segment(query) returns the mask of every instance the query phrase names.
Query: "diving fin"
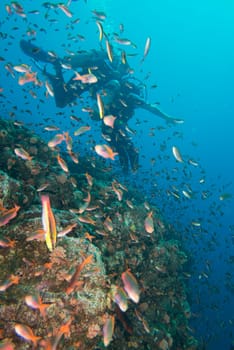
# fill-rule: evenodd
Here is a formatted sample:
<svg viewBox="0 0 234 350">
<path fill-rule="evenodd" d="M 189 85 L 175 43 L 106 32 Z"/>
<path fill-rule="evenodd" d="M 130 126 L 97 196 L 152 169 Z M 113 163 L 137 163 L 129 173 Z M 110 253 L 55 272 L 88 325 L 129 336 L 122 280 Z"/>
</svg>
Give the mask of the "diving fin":
<svg viewBox="0 0 234 350">
<path fill-rule="evenodd" d="M 23 52 L 27 55 L 31 57 L 35 60 L 47 63 L 51 63 L 54 64 L 58 62 L 59 60 L 59 58 L 51 56 L 48 52 L 45 51 L 33 44 L 32 43 L 32 42 L 24 40 L 21 40 L 20 42 L 20 46 Z"/>
</svg>

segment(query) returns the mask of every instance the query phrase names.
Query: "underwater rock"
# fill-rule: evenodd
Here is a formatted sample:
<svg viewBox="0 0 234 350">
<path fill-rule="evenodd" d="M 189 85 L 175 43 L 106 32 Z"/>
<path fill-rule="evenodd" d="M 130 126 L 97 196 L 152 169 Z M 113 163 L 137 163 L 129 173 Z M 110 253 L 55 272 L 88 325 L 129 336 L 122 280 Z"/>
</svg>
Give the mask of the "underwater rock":
<svg viewBox="0 0 234 350">
<path fill-rule="evenodd" d="M 12 220 L 0 228 L 0 339 L 8 339 L 20 350 L 30 349 L 32 341 L 25 338 L 30 334 L 41 338 L 37 340 L 39 350 L 54 348 L 61 350 L 66 348 L 88 350 L 103 348 L 103 326 L 108 318 L 113 321 L 114 328 L 108 348 L 112 350 L 127 349 L 151 350 L 170 349 L 197 349 L 198 345 L 189 328 L 191 313 L 187 299 L 188 293 L 184 269 L 189 257 L 185 253 L 174 229 L 164 221 L 160 212 L 155 206 L 142 202 L 142 196 L 129 186 L 128 188 L 114 180 L 110 173 L 106 174 L 102 168 L 102 162 L 92 160 L 92 167 L 86 158 L 86 163 L 79 162 L 79 168 L 68 164 L 70 169 L 75 169 L 69 174 L 61 171 L 56 160 L 56 152 L 49 149 L 44 141 L 25 128 L 14 125 L 14 123 L 0 120 L 2 130 L 6 130 L 1 137 L 0 146 L 3 156 L 0 160 L 0 199 L 8 210 L 18 204 L 20 209 Z M 44 240 L 45 233 L 42 229 L 42 210 L 40 200 L 40 193 L 49 195 L 58 234 L 56 246 L 52 252 L 49 251 Z M 124 285 L 120 275 L 129 270 L 136 280 L 138 288 L 137 305 L 123 294 L 116 295 L 116 291 L 123 291 Z M 23 160 L 14 153 L 14 148 L 20 146 L 36 159 Z M 150 214 L 150 230 L 145 226 L 145 220 Z M 60 235 L 69 226 L 73 227 L 71 232 Z M 18 334 L 26 334 L 23 339 Z"/>
<path fill-rule="evenodd" d="M 25 205 L 32 202 L 34 198 L 34 192 L 32 187 L 28 186 L 23 188 L 21 182 L 12 178 L 4 172 L 0 170 L 0 184 L 1 182 L 0 191 L 0 200 L 3 206 L 7 208 L 11 208 L 15 205 Z"/>
<path fill-rule="evenodd" d="M 14 333 L 14 324 L 21 324 L 29 326 L 37 336 L 42 337 L 39 343 L 43 345 L 43 340 L 50 339 L 52 344 L 61 326 L 70 321 L 69 329 L 60 342 L 65 346 L 70 346 L 78 341 L 82 343 L 82 347 L 92 349 L 97 341 L 96 337 L 100 337 L 103 323 L 102 316 L 107 308 L 107 294 L 105 269 L 99 249 L 85 239 L 65 237 L 59 238 L 56 248 L 50 254 L 44 241 L 26 240 L 39 229 L 41 220 L 38 216 L 40 209 L 35 207 L 30 211 L 25 211 L 16 225 L 5 225 L 2 233 L 5 238 L 14 241 L 14 246 L 1 250 L 0 287 L 0 328 L 4 338 L 10 338 L 19 350 L 28 349 L 28 344 Z M 67 295 L 67 288 L 74 272 L 88 254 L 92 256 L 92 261 L 84 267 L 76 281 L 71 294 Z M 46 305 L 45 315 L 41 314 L 39 309 L 30 308 L 25 301 L 25 296 L 40 296 L 42 304 Z M 56 211 L 55 215 L 58 225 L 74 219 L 74 215 Z M 6 289 L 2 286 L 12 276 L 17 276 L 19 280 Z"/>
<path fill-rule="evenodd" d="M 13 122 L 4 120 L 0 118 L 0 148 L 1 157 L 0 158 L 0 169 L 13 179 L 21 182 L 21 187 L 24 192 L 24 198 L 20 200 L 28 207 L 35 202 L 39 202 L 40 189 L 43 185 L 47 185 L 47 190 L 50 194 L 56 208 L 65 208 L 69 205 L 73 206 L 77 204 L 74 193 L 75 192 L 70 177 L 62 171 L 57 163 L 56 156 L 56 151 L 51 150 L 45 142 L 41 138 L 25 127 Z M 14 152 L 16 148 L 27 152 L 30 157 L 27 159 L 23 159 Z"/>
</svg>

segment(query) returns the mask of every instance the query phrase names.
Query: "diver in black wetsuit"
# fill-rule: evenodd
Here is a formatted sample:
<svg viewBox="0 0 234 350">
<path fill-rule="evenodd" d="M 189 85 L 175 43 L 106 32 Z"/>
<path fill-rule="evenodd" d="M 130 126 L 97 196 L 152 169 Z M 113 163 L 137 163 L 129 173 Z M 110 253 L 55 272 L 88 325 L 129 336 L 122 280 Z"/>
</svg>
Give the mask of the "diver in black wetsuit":
<svg viewBox="0 0 234 350">
<path fill-rule="evenodd" d="M 114 56 L 113 62 L 109 62 L 106 51 L 100 50 L 93 50 L 79 53 L 79 54 L 61 59 L 37 47 L 29 41 L 21 40 L 20 45 L 23 52 L 37 61 L 53 64 L 56 74 L 53 75 L 43 70 L 44 75 L 48 78 L 53 88 L 54 95 L 56 106 L 62 108 L 72 103 L 85 92 L 88 91 L 92 99 L 96 101 L 97 93 L 100 93 L 104 107 L 105 115 L 112 115 L 117 117 L 113 129 L 102 122 L 102 132 L 104 139 L 108 141 L 113 149 L 118 153 L 121 165 L 125 173 L 127 174 L 130 162 L 131 170 L 136 171 L 138 167 L 139 154 L 132 142 L 127 124 L 128 120 L 132 117 L 136 108 L 143 108 L 162 118 L 166 121 L 172 123 L 177 121 L 159 110 L 157 106 L 146 103 L 144 99 L 141 95 L 141 88 L 129 77 L 129 65 L 122 62 L 118 56 Z M 97 80 L 97 83 L 84 83 L 79 79 L 74 79 L 74 75 L 66 84 L 61 68 L 66 65 L 75 70 L 79 69 L 80 76 L 87 74 L 94 74 Z M 96 120 L 100 119 L 96 102 L 95 105 L 90 111 L 91 117 Z"/>
</svg>

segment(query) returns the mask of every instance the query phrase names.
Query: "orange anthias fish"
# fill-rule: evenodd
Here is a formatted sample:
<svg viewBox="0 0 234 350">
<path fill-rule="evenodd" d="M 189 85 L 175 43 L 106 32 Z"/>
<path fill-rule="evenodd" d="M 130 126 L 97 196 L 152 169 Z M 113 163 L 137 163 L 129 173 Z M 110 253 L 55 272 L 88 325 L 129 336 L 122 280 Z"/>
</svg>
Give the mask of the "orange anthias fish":
<svg viewBox="0 0 234 350">
<path fill-rule="evenodd" d="M 5 292 L 10 286 L 14 284 L 18 284 L 19 282 L 19 276 L 11 275 L 7 280 L 6 279 L 2 285 L 0 285 L 0 292 Z"/>
<path fill-rule="evenodd" d="M 75 224 L 71 224 L 67 226 L 61 231 L 59 232 L 57 236 L 59 237 L 63 237 L 72 231 L 77 225 L 77 223 L 73 223 Z"/>
<path fill-rule="evenodd" d="M 31 241 L 36 240 L 41 241 L 45 241 L 45 233 L 43 229 L 39 229 L 37 230 L 30 235 L 30 236 L 26 238 L 26 241 Z"/>
<path fill-rule="evenodd" d="M 74 152 L 70 151 L 68 151 L 68 153 L 72 161 L 76 164 L 80 163 L 79 162 L 79 160 L 77 156 Z"/>
<path fill-rule="evenodd" d="M 153 212 L 151 211 L 147 216 L 144 222 L 144 226 L 147 233 L 153 233 L 154 229 L 154 225 L 152 217 Z"/>
<path fill-rule="evenodd" d="M 30 160 L 28 161 L 32 160 L 32 158 L 26 150 L 21 147 L 19 148 L 15 148 L 14 151 L 17 156 L 24 160 Z"/>
<path fill-rule="evenodd" d="M 111 219 L 108 215 L 103 224 L 106 229 L 111 232 L 112 230 L 113 232 L 113 224 Z"/>
<path fill-rule="evenodd" d="M 72 151 L 72 142 L 73 142 L 72 138 L 69 134 L 69 132 L 65 132 L 63 133 L 65 138 L 66 146 L 68 152 L 71 151 Z"/>
<path fill-rule="evenodd" d="M 10 5 L 5 5 L 5 8 L 8 14 L 11 15 L 12 13 L 12 11 Z"/>
<path fill-rule="evenodd" d="M 69 172 L 68 166 L 67 165 L 64 159 L 63 159 L 58 153 L 57 158 L 58 163 L 64 172 Z"/>
<path fill-rule="evenodd" d="M 65 140 L 65 138 L 64 134 L 57 134 L 48 142 L 48 146 L 52 148 L 57 146 L 58 145 L 63 141 Z"/>
<path fill-rule="evenodd" d="M 131 270 L 126 270 L 128 271 L 123 272 L 121 276 L 122 280 L 124 284 L 124 288 L 129 297 L 133 302 L 138 303 L 140 298 L 140 291 L 137 280 L 136 279 L 130 271 Z"/>
<path fill-rule="evenodd" d="M 17 216 L 17 212 L 18 212 L 20 208 L 21 207 L 16 205 L 14 208 L 8 210 L 2 207 L 0 207 L 0 227 L 5 225 L 9 223 L 8 222 Z"/>
<path fill-rule="evenodd" d="M 23 85 L 27 83 L 34 82 L 34 83 L 38 83 L 37 77 L 37 73 L 31 72 L 26 72 L 25 74 L 19 77 L 18 83 L 19 85 Z"/>
<path fill-rule="evenodd" d="M 91 188 L 93 184 L 93 179 L 91 175 L 86 172 L 85 175 L 88 183 Z"/>
<path fill-rule="evenodd" d="M 29 326 L 22 324 L 16 324 L 15 326 L 15 330 L 16 334 L 20 336 L 26 340 L 29 341 L 33 342 L 34 347 L 36 347 L 38 340 L 42 338 L 41 337 L 35 336 L 32 330 Z"/>
<path fill-rule="evenodd" d="M 69 335 L 70 335 L 70 327 L 73 320 L 72 316 L 71 318 L 69 318 L 67 322 L 61 325 L 59 329 L 53 338 L 53 340 L 48 339 L 44 340 L 41 341 L 40 345 L 42 345 L 44 350 L 56 350 L 61 339 L 64 334 Z"/>
<path fill-rule="evenodd" d="M 114 180 L 112 183 L 112 188 L 113 190 L 116 194 L 119 201 L 121 201 L 123 196 L 123 192 L 120 188 L 119 190 L 116 186 L 117 184 Z"/>
<path fill-rule="evenodd" d="M 108 145 L 104 144 L 102 145 L 96 145 L 95 148 L 96 153 L 104 158 L 109 158 L 113 160 L 115 160 L 115 158 L 114 157 L 119 154 L 115 152 L 113 152 L 113 151 Z"/>
<path fill-rule="evenodd" d="M 34 309 L 38 309 L 39 310 L 41 315 L 44 317 L 46 316 L 46 309 L 52 304 L 43 304 L 40 295 L 29 295 L 25 296 L 25 301 L 28 306 Z"/>
<path fill-rule="evenodd" d="M 68 295 L 73 292 L 74 288 L 75 288 L 78 281 L 77 280 L 81 272 L 85 265 L 91 263 L 93 258 L 93 255 L 89 255 L 86 259 L 83 260 L 81 264 L 78 265 L 75 272 L 72 277 L 66 290 L 66 294 Z"/>
<path fill-rule="evenodd" d="M 87 209 L 90 203 L 90 200 L 85 200 L 85 203 L 81 205 L 77 211 L 77 213 L 81 214 L 85 212 Z M 94 225 L 96 224 L 95 221 L 88 217 L 82 217 L 81 215 L 80 219 L 81 217 L 80 221 L 86 223 L 88 223 Z M 88 193 L 88 194 L 91 200 L 91 198 L 90 193 Z"/>
<path fill-rule="evenodd" d="M 74 73 L 76 74 L 75 78 L 72 79 L 75 80 L 79 80 L 84 84 L 92 84 L 97 82 L 98 80 L 96 76 L 94 74 L 90 73 L 82 75 L 81 75 L 77 72 Z"/>
<path fill-rule="evenodd" d="M 104 346 L 107 347 L 111 341 L 113 336 L 115 321 L 115 319 L 113 315 L 107 318 L 103 327 L 103 338 Z"/>
<path fill-rule="evenodd" d="M 56 224 L 55 220 L 50 204 L 50 200 L 48 195 L 43 195 L 41 196 L 42 206 L 42 219 L 43 227 L 45 234 L 45 238 L 47 247 L 51 252 L 55 248 L 57 236 Z"/>
<path fill-rule="evenodd" d="M 114 124 L 116 118 L 118 118 L 112 115 L 106 115 L 108 116 L 104 116 L 103 120 L 104 124 L 112 128 L 114 128 Z"/>
<path fill-rule="evenodd" d="M 92 128 L 89 126 L 83 126 L 81 127 L 74 132 L 74 136 L 78 136 L 90 130 Z"/>
<path fill-rule="evenodd" d="M 80 222 L 90 224 L 95 226 L 96 224 L 96 222 L 91 218 L 87 216 L 79 216 L 78 219 Z M 85 210 L 88 206 L 88 205 L 86 201 Z M 81 208 L 83 211 L 84 213 L 84 208 Z M 80 208 L 79 211 L 80 213 Z"/>
<path fill-rule="evenodd" d="M 7 238 L 5 239 L 0 239 L 0 247 L 5 248 L 12 248 L 14 247 L 16 242 L 15 240 L 11 240 Z"/>
<path fill-rule="evenodd" d="M 114 291 L 113 289 L 113 294 L 112 298 L 114 302 L 118 305 L 121 311 L 126 312 L 128 308 L 128 297 L 126 293 L 123 289 L 122 287 L 115 286 Z"/>
</svg>

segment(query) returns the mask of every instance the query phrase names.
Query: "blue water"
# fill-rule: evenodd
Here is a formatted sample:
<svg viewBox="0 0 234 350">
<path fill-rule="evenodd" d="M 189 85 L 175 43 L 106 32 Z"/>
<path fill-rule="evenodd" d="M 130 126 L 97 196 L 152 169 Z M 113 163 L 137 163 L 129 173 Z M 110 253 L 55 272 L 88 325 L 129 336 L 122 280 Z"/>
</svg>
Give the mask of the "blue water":
<svg viewBox="0 0 234 350">
<path fill-rule="evenodd" d="M 234 291 L 233 266 L 228 259 L 233 256 L 234 232 L 234 197 L 220 202 L 219 196 L 225 192 L 234 196 L 234 121 L 233 83 L 234 79 L 234 49 L 233 45 L 234 29 L 234 2 L 230 0 L 215 1 L 155 0 L 138 1 L 130 0 L 107 1 L 101 0 L 73 1 L 70 6 L 73 16 L 71 20 L 62 11 L 47 10 L 43 5 L 44 1 L 22 1 L 21 3 L 27 15 L 26 19 L 14 13 L 8 17 L 4 6 L 9 3 L 4 0 L 0 3 L 1 23 L 1 55 L 7 60 L 0 63 L 1 78 L 0 87 L 4 89 L 4 94 L 1 100 L 1 116 L 8 119 L 10 111 L 15 113 L 15 119 L 23 121 L 43 136 L 41 123 L 45 124 L 44 118 L 49 117 L 66 130 L 70 125 L 69 117 L 72 113 L 81 116 L 85 122 L 91 123 L 86 114 L 81 112 L 80 107 L 66 108 L 62 117 L 57 114 L 61 111 L 55 107 L 53 99 L 45 97 L 44 90 L 31 87 L 37 92 L 37 99 L 33 99 L 28 92 L 29 88 L 19 86 L 16 79 L 12 78 L 3 66 L 8 62 L 14 65 L 22 63 L 30 64 L 36 70 L 29 58 L 20 51 L 18 44 L 20 39 L 33 38 L 25 33 L 30 29 L 36 30 L 36 43 L 48 50 L 54 51 L 60 56 L 66 55 L 65 46 L 74 51 L 99 47 L 97 27 L 91 13 L 93 9 L 104 11 L 107 15 L 104 27 L 109 34 L 119 31 L 119 25 L 124 24 L 123 36 L 131 39 L 138 47 L 127 50 L 138 55 L 128 59 L 137 76 L 145 81 L 148 87 L 148 100 L 152 102 L 160 102 L 160 106 L 166 113 L 185 120 L 184 124 L 169 127 L 160 119 L 142 110 L 137 110 L 130 123 L 131 127 L 137 131 L 134 140 L 140 151 L 140 168 L 137 174 L 122 180 L 144 186 L 149 198 L 161 207 L 165 218 L 178 229 L 185 244 L 193 259 L 192 272 L 189 286 L 190 300 L 192 311 L 191 327 L 195 335 L 210 350 L 229 349 L 234 338 L 233 329 Z M 174 160 L 171 150 L 173 144 L 179 148 L 185 162 L 181 165 Z M 152 41 L 150 51 L 143 64 L 140 63 L 144 50 L 145 41 L 149 35 Z M 92 136 L 96 143 L 100 140 L 100 131 L 98 123 L 93 123 Z M 181 192 L 189 187 L 193 190 L 192 199 L 185 198 Z M 187 164 L 190 158 L 199 163 L 198 167 Z M 85 40 L 70 40 L 78 34 L 84 36 Z M 80 17 L 80 23 L 71 25 L 71 21 Z M 197 220 L 202 226 L 196 227 L 190 223 Z M 172 192 L 179 193 L 180 199 L 173 197 Z M 39 10 L 40 14 L 29 14 L 33 10 Z M 158 84 L 156 89 L 149 89 L 154 84 Z M 200 179 L 206 180 L 201 184 Z M 232 290 L 227 285 L 232 286 Z"/>
</svg>

